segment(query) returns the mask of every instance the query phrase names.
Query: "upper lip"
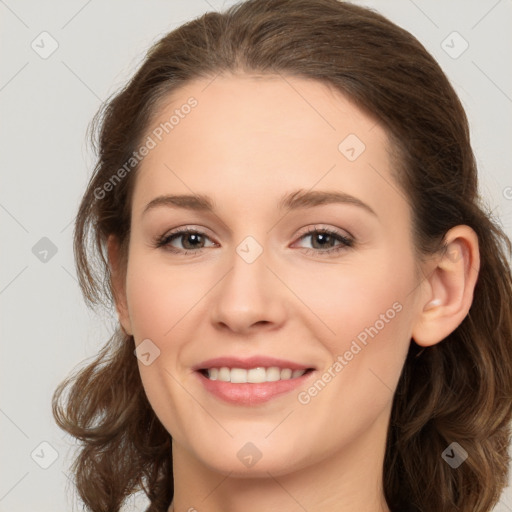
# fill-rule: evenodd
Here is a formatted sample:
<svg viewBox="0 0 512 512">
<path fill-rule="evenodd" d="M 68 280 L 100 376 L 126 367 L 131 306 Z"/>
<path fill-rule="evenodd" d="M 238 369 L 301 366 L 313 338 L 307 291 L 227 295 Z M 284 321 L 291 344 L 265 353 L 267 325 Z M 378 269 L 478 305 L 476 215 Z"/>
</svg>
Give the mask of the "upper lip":
<svg viewBox="0 0 512 512">
<path fill-rule="evenodd" d="M 271 367 L 288 368 L 294 370 L 298 370 L 315 369 L 310 365 L 306 365 L 295 362 L 267 356 L 256 356 L 258 355 L 247 358 L 240 358 L 227 356 L 215 358 L 204 361 L 193 367 L 194 370 L 204 370 L 212 368 L 219 368 L 223 367 L 247 369 L 259 367 Z"/>
</svg>

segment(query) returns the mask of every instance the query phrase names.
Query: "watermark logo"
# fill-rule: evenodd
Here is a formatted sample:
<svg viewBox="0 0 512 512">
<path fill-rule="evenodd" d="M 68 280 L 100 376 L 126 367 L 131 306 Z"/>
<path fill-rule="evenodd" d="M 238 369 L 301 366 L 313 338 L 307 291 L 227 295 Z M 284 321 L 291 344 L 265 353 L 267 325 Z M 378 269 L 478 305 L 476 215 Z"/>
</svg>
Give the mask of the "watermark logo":
<svg viewBox="0 0 512 512">
<path fill-rule="evenodd" d="M 255 238 L 251 236 L 247 236 L 237 247 L 236 250 L 237 254 L 245 261 L 250 264 L 252 263 L 262 254 L 263 250 L 262 246 L 257 242 Z"/>
<path fill-rule="evenodd" d="M 441 457 L 454 469 L 458 468 L 468 457 L 468 454 L 465 450 L 458 442 L 453 442 L 442 452 Z"/>
<path fill-rule="evenodd" d="M 262 453 L 252 442 L 248 442 L 237 452 L 237 456 L 244 465 L 249 468 L 255 465 L 262 457 Z"/>
<path fill-rule="evenodd" d="M 48 469 L 57 459 L 59 455 L 56 449 L 47 441 L 43 441 L 32 451 L 30 455 L 34 462 L 43 469 Z"/>
<path fill-rule="evenodd" d="M 135 348 L 134 353 L 139 360 L 146 366 L 151 365 L 160 355 L 160 350 L 156 344 L 149 339 L 145 339 Z"/>
<path fill-rule="evenodd" d="M 54 257 L 58 250 L 57 246 L 47 237 L 42 237 L 32 248 L 32 253 L 43 263 L 47 263 Z"/>
<path fill-rule="evenodd" d="M 457 59 L 469 48 L 469 44 L 458 31 L 452 31 L 441 43 L 441 48 L 453 59 Z"/>
<path fill-rule="evenodd" d="M 366 147 L 362 140 L 354 134 L 350 134 L 338 145 L 338 149 L 345 158 L 351 162 L 355 161 L 361 154 L 365 151 Z"/>
<path fill-rule="evenodd" d="M 43 31 L 31 42 L 31 47 L 42 59 L 46 60 L 58 49 L 59 45 L 56 39 L 52 35 L 45 31 Z"/>
</svg>

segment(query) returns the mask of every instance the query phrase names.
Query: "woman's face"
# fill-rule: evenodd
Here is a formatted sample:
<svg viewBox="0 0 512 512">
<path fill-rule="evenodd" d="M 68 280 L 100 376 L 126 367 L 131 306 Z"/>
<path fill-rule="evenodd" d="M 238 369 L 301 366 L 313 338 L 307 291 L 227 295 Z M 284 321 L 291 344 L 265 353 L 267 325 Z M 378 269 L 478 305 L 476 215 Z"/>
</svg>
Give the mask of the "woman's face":
<svg viewBox="0 0 512 512">
<path fill-rule="evenodd" d="M 372 459 L 383 450 L 392 400 L 408 348 L 420 301 L 411 233 L 411 211 L 393 176 L 388 143 L 384 130 L 345 98 L 319 82 L 291 77 L 236 75 L 192 82 L 180 89 L 159 112 L 145 138 L 146 147 L 134 190 L 126 285 L 127 312 L 121 315 L 124 328 L 135 337 L 143 385 L 153 409 L 174 440 L 174 448 L 217 472 L 275 476 L 354 453 Z M 207 197 L 211 208 L 196 197 Z M 182 195 L 193 199 L 170 199 Z"/>
</svg>

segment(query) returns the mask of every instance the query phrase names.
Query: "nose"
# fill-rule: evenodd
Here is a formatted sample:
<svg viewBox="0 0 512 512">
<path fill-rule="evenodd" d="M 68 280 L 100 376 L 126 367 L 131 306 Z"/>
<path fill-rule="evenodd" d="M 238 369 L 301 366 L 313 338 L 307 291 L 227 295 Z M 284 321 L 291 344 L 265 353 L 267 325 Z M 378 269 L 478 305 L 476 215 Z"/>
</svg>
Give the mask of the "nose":
<svg viewBox="0 0 512 512">
<path fill-rule="evenodd" d="M 210 308 L 212 324 L 218 329 L 226 331 L 228 330 L 239 334 L 256 332 L 262 329 L 272 330 L 280 327 L 285 322 L 287 300 L 286 295 L 286 288 L 281 280 L 275 276 L 278 272 L 267 265 L 266 249 L 253 261 L 234 251 L 230 262 L 232 266 L 214 289 L 211 298 L 213 306 Z"/>
</svg>

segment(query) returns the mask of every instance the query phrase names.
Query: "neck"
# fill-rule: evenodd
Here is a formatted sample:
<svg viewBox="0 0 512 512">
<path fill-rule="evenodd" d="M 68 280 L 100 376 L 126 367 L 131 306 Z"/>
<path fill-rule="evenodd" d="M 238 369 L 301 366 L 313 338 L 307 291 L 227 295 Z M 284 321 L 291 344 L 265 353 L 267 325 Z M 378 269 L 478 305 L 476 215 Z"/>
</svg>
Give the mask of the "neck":
<svg viewBox="0 0 512 512">
<path fill-rule="evenodd" d="M 384 497 L 382 484 L 383 464 L 388 421 L 387 415 L 383 415 L 363 434 L 336 453 L 331 453 L 317 463 L 292 472 L 282 473 L 269 471 L 266 477 L 235 477 L 214 471 L 185 448 L 173 442 L 174 498 L 168 512 L 259 512 L 290 512 L 300 510 L 314 510 L 318 512 L 390 512 Z"/>
</svg>

